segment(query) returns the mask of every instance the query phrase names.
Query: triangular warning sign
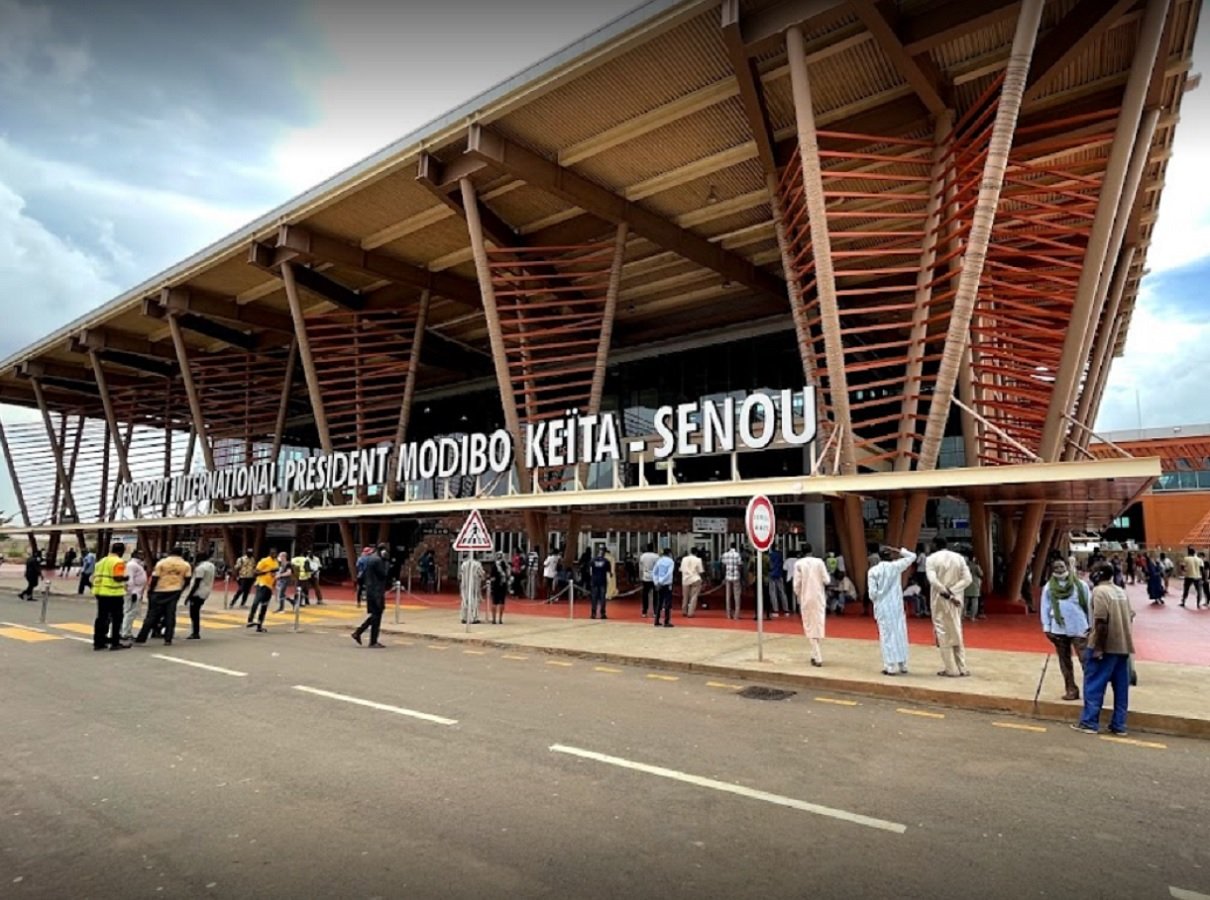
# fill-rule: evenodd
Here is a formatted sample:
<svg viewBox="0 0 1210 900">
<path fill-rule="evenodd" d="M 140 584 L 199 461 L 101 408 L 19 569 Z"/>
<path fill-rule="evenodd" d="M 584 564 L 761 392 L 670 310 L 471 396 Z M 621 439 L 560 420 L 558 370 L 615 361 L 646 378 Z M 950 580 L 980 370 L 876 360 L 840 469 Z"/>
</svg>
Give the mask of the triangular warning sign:
<svg viewBox="0 0 1210 900">
<path fill-rule="evenodd" d="M 493 541 L 481 515 L 477 510 L 472 510 L 459 532 L 452 546 L 455 551 L 464 552 L 487 551 L 493 549 Z"/>
</svg>

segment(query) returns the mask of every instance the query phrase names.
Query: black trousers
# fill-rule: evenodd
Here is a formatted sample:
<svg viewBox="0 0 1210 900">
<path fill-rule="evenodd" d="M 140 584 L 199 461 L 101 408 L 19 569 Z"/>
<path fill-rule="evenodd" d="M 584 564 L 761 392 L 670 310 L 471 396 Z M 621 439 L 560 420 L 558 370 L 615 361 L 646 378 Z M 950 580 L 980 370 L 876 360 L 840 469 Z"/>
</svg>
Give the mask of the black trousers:
<svg viewBox="0 0 1210 900">
<path fill-rule="evenodd" d="M 1197 603 L 1200 605 L 1202 601 L 1202 583 L 1200 579 L 1186 577 L 1184 580 L 1184 585 L 1181 603 L 1183 605 L 1188 597 L 1191 587 L 1194 590 Z"/>
<path fill-rule="evenodd" d="M 654 625 L 660 625 L 661 612 L 664 618 L 664 624 L 670 624 L 671 619 L 672 597 L 672 589 L 671 585 L 663 585 L 655 588 L 654 609 Z"/>
<path fill-rule="evenodd" d="M 262 627 L 272 595 L 272 590 L 269 586 L 257 585 L 253 603 L 249 609 L 248 624 L 252 624 L 256 620 Z M 258 607 L 259 609 L 259 620 L 256 619 Z"/>
<path fill-rule="evenodd" d="M 385 595 L 381 594 L 377 595 L 367 591 L 366 596 L 366 604 L 368 615 L 361 625 L 354 632 L 359 636 L 369 629 L 370 633 L 370 644 L 378 644 L 381 623 L 385 608 Z"/>
<path fill-rule="evenodd" d="M 252 589 L 254 582 L 254 577 L 238 578 L 238 588 L 237 592 L 232 598 L 230 602 L 231 608 L 235 607 L 238 600 L 241 606 L 246 605 L 247 601 L 252 595 Z"/>
<path fill-rule="evenodd" d="M 117 646 L 120 642 L 120 631 L 123 614 L 124 598 L 121 594 L 114 596 L 96 596 L 97 614 L 94 624 L 94 648 L 101 649 L 107 646 Z"/>
<path fill-rule="evenodd" d="M 148 613 L 135 640 L 137 644 L 145 643 L 148 637 L 154 630 L 162 627 L 165 643 L 170 643 L 173 639 L 175 631 L 176 613 L 176 606 L 180 591 L 157 591 L 149 594 L 148 607 Z"/>
<path fill-rule="evenodd" d="M 82 569 L 79 581 L 78 590 L 78 594 L 83 594 L 86 587 L 91 587 L 91 574 L 85 574 Z"/>
<path fill-rule="evenodd" d="M 652 581 L 642 581 L 641 608 L 641 612 L 643 616 L 647 615 L 650 601 L 650 607 L 658 616 L 659 608 L 659 597 L 658 590 Z"/>
<path fill-rule="evenodd" d="M 200 636 L 200 611 L 207 598 L 191 597 L 188 602 L 189 612 L 192 628 L 192 634 L 196 636 Z"/>
<path fill-rule="evenodd" d="M 33 601 L 34 598 L 34 593 L 38 585 L 39 577 L 35 577 L 31 578 L 26 576 L 27 588 L 18 595 Z"/>
</svg>

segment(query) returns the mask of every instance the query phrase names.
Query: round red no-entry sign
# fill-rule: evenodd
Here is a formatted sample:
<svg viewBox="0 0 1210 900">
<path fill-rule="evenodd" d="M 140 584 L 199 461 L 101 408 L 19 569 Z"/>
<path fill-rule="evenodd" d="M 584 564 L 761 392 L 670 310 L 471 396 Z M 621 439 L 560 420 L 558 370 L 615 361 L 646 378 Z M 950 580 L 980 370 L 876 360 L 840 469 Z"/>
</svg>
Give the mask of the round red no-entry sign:
<svg viewBox="0 0 1210 900">
<path fill-rule="evenodd" d="M 760 552 L 765 552 L 772 546 L 776 532 L 775 515 L 771 501 L 765 495 L 757 495 L 750 500 L 746 510 L 745 522 L 747 535 L 754 548 Z"/>
</svg>

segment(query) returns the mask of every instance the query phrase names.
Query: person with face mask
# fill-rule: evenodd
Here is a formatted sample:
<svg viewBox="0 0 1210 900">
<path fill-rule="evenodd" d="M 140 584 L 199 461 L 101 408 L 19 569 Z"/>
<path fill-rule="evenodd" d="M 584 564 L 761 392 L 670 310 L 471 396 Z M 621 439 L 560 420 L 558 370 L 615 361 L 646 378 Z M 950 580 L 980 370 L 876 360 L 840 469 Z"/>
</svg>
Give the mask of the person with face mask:
<svg viewBox="0 0 1210 900">
<path fill-rule="evenodd" d="M 916 553 L 904 547 L 897 551 L 890 547 L 882 547 L 879 552 L 880 562 L 869 569 L 867 576 L 867 587 L 879 633 L 880 648 L 883 662 L 883 673 L 889 675 L 908 674 L 908 641 L 902 577 L 903 573 L 916 564 Z"/>
<path fill-rule="evenodd" d="M 380 544 L 374 553 L 367 557 L 363 572 L 363 581 L 368 615 L 364 622 L 353 632 L 352 637 L 360 646 L 362 635 L 368 627 L 370 633 L 370 648 L 383 648 L 379 638 L 382 617 L 385 609 L 385 595 L 389 576 L 387 560 L 388 547 L 384 544 Z"/>
<path fill-rule="evenodd" d="M 1080 694 L 1074 676 L 1074 669 L 1071 658 L 1073 649 L 1083 666 L 1089 628 L 1090 592 L 1084 582 L 1073 575 L 1064 559 L 1055 559 L 1051 567 L 1051 577 L 1043 587 L 1040 612 L 1043 631 L 1055 648 L 1066 689 L 1063 700 L 1079 700 Z"/>
</svg>

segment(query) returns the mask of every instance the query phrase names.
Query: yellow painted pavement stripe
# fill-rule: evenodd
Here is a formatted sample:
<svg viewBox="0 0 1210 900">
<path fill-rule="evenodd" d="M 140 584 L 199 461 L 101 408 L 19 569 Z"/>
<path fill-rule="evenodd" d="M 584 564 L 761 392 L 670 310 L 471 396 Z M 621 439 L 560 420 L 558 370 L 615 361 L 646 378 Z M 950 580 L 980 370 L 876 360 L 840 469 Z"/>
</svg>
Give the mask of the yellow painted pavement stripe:
<svg viewBox="0 0 1210 900">
<path fill-rule="evenodd" d="M 503 654 L 502 657 L 503 659 L 512 660 L 516 660 L 523 661 L 528 659 L 528 656 L 523 655 L 509 654 Z"/>
<path fill-rule="evenodd" d="M 902 714 L 939 719 L 945 719 L 945 714 L 937 713 L 921 710 L 917 710 L 905 708 L 899 708 L 895 711 Z"/>
<path fill-rule="evenodd" d="M 400 607 L 402 610 L 419 611 L 423 611 L 428 609 L 431 607 L 415 604 L 401 604 Z"/>
<path fill-rule="evenodd" d="M 1167 745 L 1163 743 L 1143 741 L 1134 739 L 1107 735 L 1103 735 L 1100 740 L 1153 749 L 1160 749 L 1164 750 L 1168 749 Z"/>
<path fill-rule="evenodd" d="M 619 674 L 624 670 L 603 666 L 595 666 L 593 671 L 609 674 Z"/>
<path fill-rule="evenodd" d="M 851 707 L 859 705 L 857 701 L 824 697 L 814 697 L 815 702 Z"/>
<path fill-rule="evenodd" d="M 49 634 L 42 632 L 13 627 L 4 627 L 0 629 L 0 636 L 23 642 L 34 643 L 40 642 L 62 640 L 61 636 Z"/>
<path fill-rule="evenodd" d="M 562 667 L 572 667 L 574 663 L 560 660 L 546 660 L 545 663 L 546 665 Z"/>
<path fill-rule="evenodd" d="M 679 676 L 666 675 L 653 673 L 649 673 L 646 677 L 649 679 L 675 682 L 679 680 Z"/>
<path fill-rule="evenodd" d="M 486 655 L 486 651 L 482 650 L 470 649 L 464 649 L 462 653 L 469 655 Z"/>
<path fill-rule="evenodd" d="M 219 622 L 205 622 L 204 629 L 211 630 L 236 629 L 241 628 L 243 623 Z"/>
<path fill-rule="evenodd" d="M 55 623 L 49 625 L 49 627 L 84 635 L 92 635 L 94 631 L 93 626 L 80 623 Z"/>
<path fill-rule="evenodd" d="M 1020 723 L 1002 722 L 992 722 L 993 726 L 1002 728 L 1019 730 L 1032 732 L 1043 733 L 1047 732 L 1047 728 L 1043 726 L 1032 725 Z"/>
<path fill-rule="evenodd" d="M 446 651 L 451 648 L 445 645 L 439 645 L 429 644 L 426 645 L 428 649 L 438 651 Z"/>
<path fill-rule="evenodd" d="M 709 681 L 705 683 L 707 687 L 722 689 L 738 690 L 743 689 L 741 685 Z"/>
</svg>

